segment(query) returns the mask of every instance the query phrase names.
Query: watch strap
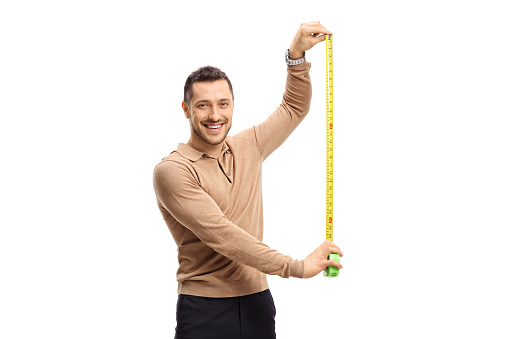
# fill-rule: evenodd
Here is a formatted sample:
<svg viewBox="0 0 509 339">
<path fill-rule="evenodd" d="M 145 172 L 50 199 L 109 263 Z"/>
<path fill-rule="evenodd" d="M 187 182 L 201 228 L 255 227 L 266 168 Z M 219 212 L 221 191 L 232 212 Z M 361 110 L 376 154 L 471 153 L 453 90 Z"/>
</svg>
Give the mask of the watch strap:
<svg viewBox="0 0 509 339">
<path fill-rule="evenodd" d="M 290 59 L 289 53 L 289 49 L 287 49 L 285 53 L 285 58 L 287 65 L 291 66 L 296 65 L 298 65 L 303 63 L 306 61 L 305 56 L 305 51 L 303 56 L 304 57 L 302 57 L 298 59 Z"/>
</svg>

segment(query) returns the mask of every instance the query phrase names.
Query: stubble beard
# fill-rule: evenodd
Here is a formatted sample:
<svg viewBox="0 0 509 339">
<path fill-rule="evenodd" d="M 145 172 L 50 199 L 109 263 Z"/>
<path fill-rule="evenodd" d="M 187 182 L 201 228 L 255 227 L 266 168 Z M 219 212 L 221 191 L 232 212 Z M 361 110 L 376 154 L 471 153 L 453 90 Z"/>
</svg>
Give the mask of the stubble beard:
<svg viewBox="0 0 509 339">
<path fill-rule="evenodd" d="M 192 129 L 196 135 L 200 137 L 205 143 L 212 145 L 218 145 L 222 143 L 224 143 L 223 142 L 227 136 L 231 127 L 231 124 L 226 131 L 226 132 L 221 140 L 217 142 L 212 141 L 212 140 L 205 135 L 200 130 L 196 128 L 192 120 L 191 121 L 191 125 Z M 224 129 L 226 126 L 226 122 L 223 127 Z"/>
</svg>

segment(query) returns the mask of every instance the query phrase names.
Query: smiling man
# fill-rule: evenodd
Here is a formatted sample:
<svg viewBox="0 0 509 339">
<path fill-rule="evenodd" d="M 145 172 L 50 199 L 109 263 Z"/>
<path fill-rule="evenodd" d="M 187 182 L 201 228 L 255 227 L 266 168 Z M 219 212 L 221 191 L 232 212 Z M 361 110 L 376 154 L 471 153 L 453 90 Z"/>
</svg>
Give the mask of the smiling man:
<svg viewBox="0 0 509 339">
<path fill-rule="evenodd" d="M 186 145 L 181 143 L 175 151 L 161 161 L 154 169 L 154 185 L 158 206 L 178 248 L 179 267 L 177 271 L 178 290 L 176 338 L 258 338 L 275 338 L 275 306 L 267 284 L 266 273 L 283 277 L 311 278 L 329 266 L 343 267 L 338 263 L 327 259 L 330 253 L 342 254 L 338 246 L 328 241 L 324 242 L 303 260 L 297 260 L 263 244 L 262 162 L 282 144 L 308 113 L 311 99 L 310 64 L 305 61 L 305 51 L 325 39 L 325 34 L 332 34 L 317 21 L 300 25 L 287 53 L 287 81 L 281 105 L 262 123 L 232 136 L 227 136 L 232 123 L 234 103 L 233 89 L 229 79 L 221 70 L 209 66 L 200 68 L 189 76 L 184 87 L 183 111 L 190 124 L 190 138 Z"/>
<path fill-rule="evenodd" d="M 225 74 L 218 69 L 210 67 L 203 67 L 189 76 L 184 87 L 184 100 L 182 105 L 186 118 L 189 119 L 191 130 L 191 135 L 188 145 L 193 148 L 208 153 L 212 150 L 217 150 L 214 154 L 221 149 L 221 145 L 225 139 L 231 127 L 233 111 L 233 93 L 231 83 Z"/>
</svg>

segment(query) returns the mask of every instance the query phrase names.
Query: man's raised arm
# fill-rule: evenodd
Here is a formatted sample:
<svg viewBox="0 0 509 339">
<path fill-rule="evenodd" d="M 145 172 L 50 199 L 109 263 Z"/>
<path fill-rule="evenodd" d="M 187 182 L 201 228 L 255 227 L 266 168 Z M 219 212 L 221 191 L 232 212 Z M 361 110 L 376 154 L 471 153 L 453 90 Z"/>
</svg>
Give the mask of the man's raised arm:
<svg viewBox="0 0 509 339">
<path fill-rule="evenodd" d="M 286 86 L 280 106 L 262 123 L 238 134 L 237 136 L 253 140 L 256 144 L 264 159 L 265 159 L 286 140 L 304 118 L 309 111 L 312 91 L 309 70 L 312 65 L 308 62 L 304 62 L 296 65 L 289 64 L 287 69 L 288 73 L 287 77 Z M 305 23 L 301 24 L 289 48 L 289 59 L 299 59 L 305 56 L 305 51 L 310 49 L 318 43 L 325 40 L 326 34 L 333 34 L 317 21 L 315 22 Z"/>
</svg>

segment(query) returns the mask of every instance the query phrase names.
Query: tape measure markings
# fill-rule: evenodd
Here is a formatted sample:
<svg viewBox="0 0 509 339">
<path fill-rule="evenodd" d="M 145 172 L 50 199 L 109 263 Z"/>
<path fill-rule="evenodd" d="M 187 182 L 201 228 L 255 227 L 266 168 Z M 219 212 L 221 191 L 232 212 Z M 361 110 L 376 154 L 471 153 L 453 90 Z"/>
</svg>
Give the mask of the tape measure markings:
<svg viewBox="0 0 509 339">
<path fill-rule="evenodd" d="M 327 122 L 326 137 L 327 141 L 326 154 L 326 228 L 326 239 L 332 242 L 333 240 L 333 76 L 332 53 L 332 35 L 327 35 L 326 42 L 326 104 Z"/>
<path fill-rule="evenodd" d="M 327 35 L 326 40 L 326 110 L 327 120 L 326 136 L 327 142 L 326 153 L 326 239 L 332 242 L 333 240 L 333 76 L 332 53 L 332 35 Z M 324 272 L 325 277 L 337 277 L 339 273 L 339 269 L 334 266 L 329 266 Z M 329 254 L 329 259 L 340 262 L 340 258 L 338 254 Z"/>
</svg>

